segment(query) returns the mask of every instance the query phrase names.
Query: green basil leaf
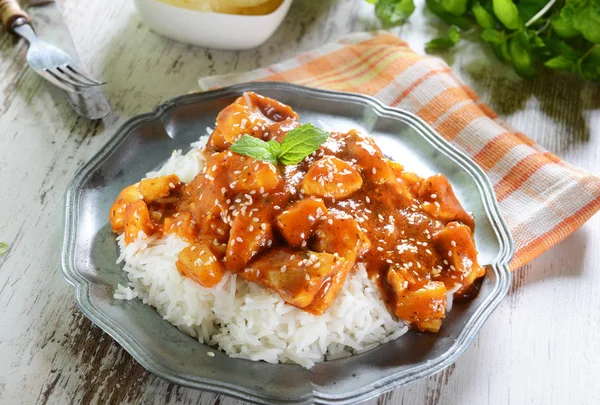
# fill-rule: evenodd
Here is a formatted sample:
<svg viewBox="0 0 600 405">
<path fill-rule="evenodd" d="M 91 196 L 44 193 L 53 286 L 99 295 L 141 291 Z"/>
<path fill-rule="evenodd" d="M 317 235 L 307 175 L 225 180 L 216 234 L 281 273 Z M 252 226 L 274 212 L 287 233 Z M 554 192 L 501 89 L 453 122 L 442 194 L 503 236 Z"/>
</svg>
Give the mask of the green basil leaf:
<svg viewBox="0 0 600 405">
<path fill-rule="evenodd" d="M 308 123 L 303 125 L 288 132 L 285 136 L 280 146 L 279 161 L 284 164 L 291 165 L 299 163 L 307 156 L 316 151 L 325 140 L 329 137 L 329 133 Z"/>
<path fill-rule="evenodd" d="M 466 11 L 467 7 L 467 0 L 441 0 L 442 8 L 447 12 L 455 16 L 459 16 L 463 15 Z"/>
<path fill-rule="evenodd" d="M 516 4 L 522 21 L 528 21 L 531 19 L 548 4 L 550 0 L 519 0 Z M 543 23 L 544 19 L 540 18 L 533 23 L 536 24 Z"/>
<path fill-rule="evenodd" d="M 511 59 L 508 49 L 508 43 L 509 42 L 505 41 L 501 43 L 491 43 L 492 48 L 497 58 L 502 61 L 510 61 Z"/>
<path fill-rule="evenodd" d="M 553 58 L 545 62 L 544 65 L 549 68 L 559 70 L 572 70 L 577 61 L 574 61 L 565 56 L 561 55 Z"/>
<path fill-rule="evenodd" d="M 449 29 L 446 36 L 436 38 L 430 41 L 426 44 L 426 48 L 431 49 L 447 49 L 455 45 L 459 41 L 460 37 L 460 28 L 453 25 Z"/>
<path fill-rule="evenodd" d="M 0 242 L 0 256 L 2 256 L 8 252 L 9 248 L 8 244 L 5 242 Z"/>
<path fill-rule="evenodd" d="M 572 19 L 574 28 L 582 34 L 584 38 L 593 43 L 600 44 L 600 0 L 567 0 L 567 6 L 573 6 L 573 15 Z"/>
<path fill-rule="evenodd" d="M 579 59 L 584 53 L 573 48 L 569 45 L 563 40 L 559 38 L 555 37 L 545 38 L 545 44 L 551 55 L 556 56 L 563 55 L 573 60 Z"/>
<path fill-rule="evenodd" d="M 579 35 L 579 31 L 574 28 L 573 23 L 573 8 L 569 6 L 564 6 L 559 15 L 554 15 L 551 19 L 551 24 L 553 29 L 560 37 L 567 38 L 571 38 Z"/>
<path fill-rule="evenodd" d="M 545 44 L 541 37 L 539 36 L 537 32 L 532 30 L 527 30 L 527 35 L 531 48 L 545 48 Z"/>
<path fill-rule="evenodd" d="M 426 0 L 426 2 L 428 9 L 445 22 L 450 25 L 456 25 L 462 29 L 466 29 L 470 28 L 473 24 L 471 20 L 463 16 L 456 16 L 445 11 L 441 3 L 441 0 Z"/>
<path fill-rule="evenodd" d="M 579 73 L 581 77 L 587 80 L 596 81 L 600 81 L 600 45 L 594 45 L 592 48 L 585 52 L 584 56 L 578 61 L 579 69 Z"/>
<path fill-rule="evenodd" d="M 488 42 L 494 44 L 498 44 L 505 43 L 506 41 L 506 36 L 504 32 L 502 31 L 498 31 L 494 29 L 486 29 L 481 33 L 480 37 L 483 41 Z"/>
<path fill-rule="evenodd" d="M 525 32 L 521 31 L 514 34 L 509 41 L 508 45 L 508 49 L 515 71 L 521 76 L 528 79 L 532 79 L 535 75 L 536 70 L 531 49 L 527 35 Z"/>
<path fill-rule="evenodd" d="M 512 0 L 493 0 L 493 9 L 496 16 L 502 23 L 505 27 L 514 30 L 520 28 L 522 24 L 517 7 Z"/>
<path fill-rule="evenodd" d="M 229 149 L 231 151 L 242 155 L 251 157 L 256 159 L 274 164 L 276 165 L 280 147 L 278 143 L 274 141 L 266 142 L 260 139 L 245 134 L 232 145 Z"/>
<path fill-rule="evenodd" d="M 549 52 L 545 45 L 544 41 L 536 31 L 532 30 L 527 30 L 526 33 L 531 51 L 534 59 L 545 60 L 552 56 Z"/>
<path fill-rule="evenodd" d="M 415 6 L 413 0 L 378 0 L 375 7 L 375 11 L 377 16 L 382 23 L 387 26 L 399 25 L 405 22 L 415 10 Z"/>
<path fill-rule="evenodd" d="M 475 2 L 471 9 L 476 20 L 479 26 L 485 29 L 490 29 L 494 28 L 496 23 L 493 15 L 488 12 L 479 2 Z"/>
</svg>

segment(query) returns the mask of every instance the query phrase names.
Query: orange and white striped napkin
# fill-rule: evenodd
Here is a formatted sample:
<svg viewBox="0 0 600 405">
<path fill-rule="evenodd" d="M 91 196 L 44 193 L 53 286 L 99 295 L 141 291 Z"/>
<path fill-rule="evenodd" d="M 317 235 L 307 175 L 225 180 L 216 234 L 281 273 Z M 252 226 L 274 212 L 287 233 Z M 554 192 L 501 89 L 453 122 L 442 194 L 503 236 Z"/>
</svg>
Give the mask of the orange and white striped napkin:
<svg viewBox="0 0 600 405">
<path fill-rule="evenodd" d="M 199 80 L 200 87 L 205 90 L 251 81 L 283 81 L 314 87 L 371 95 L 385 104 L 413 112 L 423 119 L 447 140 L 465 152 L 480 165 L 492 181 L 501 210 L 511 230 L 516 246 L 515 255 L 510 265 L 513 270 L 522 266 L 568 236 L 600 209 L 600 179 L 567 163 L 536 144 L 523 134 L 511 128 L 464 83 L 457 77 L 446 63 L 438 58 L 418 55 L 411 50 L 406 43 L 393 35 L 383 32 L 353 34 L 338 41 L 271 66 L 241 74 L 207 77 Z"/>
</svg>

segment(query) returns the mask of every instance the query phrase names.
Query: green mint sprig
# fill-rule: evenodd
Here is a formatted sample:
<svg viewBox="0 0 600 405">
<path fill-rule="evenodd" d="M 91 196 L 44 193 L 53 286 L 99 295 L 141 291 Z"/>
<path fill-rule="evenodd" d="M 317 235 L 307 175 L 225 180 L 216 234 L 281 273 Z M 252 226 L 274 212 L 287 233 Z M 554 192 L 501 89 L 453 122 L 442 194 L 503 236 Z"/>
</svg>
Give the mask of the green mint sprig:
<svg viewBox="0 0 600 405">
<path fill-rule="evenodd" d="M 281 143 L 273 140 L 267 142 L 245 134 L 228 149 L 233 152 L 277 165 L 279 163 L 286 165 L 292 165 L 300 163 L 305 157 L 311 154 L 318 149 L 323 142 L 329 137 L 329 133 L 308 123 L 289 131 L 285 136 Z"/>
<path fill-rule="evenodd" d="M 432 13 L 451 26 L 447 34 L 429 42 L 426 47 L 427 51 L 432 51 L 450 48 L 459 42 L 460 35 L 457 26 L 466 35 L 473 29 L 479 28 L 480 39 L 489 45 L 498 59 L 511 64 L 516 73 L 525 78 L 532 79 L 543 65 L 547 68 L 572 72 L 585 80 L 600 82 L 600 0 L 425 0 L 426 6 Z M 375 5 L 375 13 L 385 27 L 404 23 L 414 11 L 414 0 L 365 0 Z"/>
</svg>

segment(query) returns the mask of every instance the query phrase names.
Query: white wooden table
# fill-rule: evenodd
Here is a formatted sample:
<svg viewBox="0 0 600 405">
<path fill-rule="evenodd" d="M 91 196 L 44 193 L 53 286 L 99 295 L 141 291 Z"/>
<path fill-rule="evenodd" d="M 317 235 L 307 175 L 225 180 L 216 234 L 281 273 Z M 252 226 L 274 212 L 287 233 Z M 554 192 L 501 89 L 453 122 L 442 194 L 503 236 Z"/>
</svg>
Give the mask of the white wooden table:
<svg viewBox="0 0 600 405">
<path fill-rule="evenodd" d="M 242 71 L 263 66 L 335 39 L 348 32 L 378 28 L 370 5 L 361 0 L 296 0 L 284 24 L 266 44 L 255 50 L 243 52 L 212 51 L 175 43 L 153 34 L 140 20 L 129 0 L 85 1 L 65 0 L 64 13 L 82 57 L 94 75 L 108 80 L 105 90 L 116 114 L 103 122 L 89 122 L 76 116 L 61 95 L 37 77 L 24 64 L 25 44 L 3 33 L 0 38 L 0 239 L 9 243 L 10 253 L 0 258 L 0 404 L 37 403 L 166 403 L 235 404 L 237 400 L 180 387 L 149 374 L 109 337 L 83 317 L 74 304 L 73 289 L 63 280 L 59 263 L 62 229 L 63 195 L 67 184 L 78 168 L 100 149 L 124 118 L 148 111 L 166 99 L 194 90 L 198 77 Z M 444 372 L 411 384 L 368 403 L 485 404 L 600 404 L 600 293 L 600 216 L 596 216 L 572 236 L 516 273 L 511 291 L 462 358 Z M 457 51 L 442 55 L 472 87 L 510 123 L 565 160 L 600 175 L 600 86 L 549 74 L 530 82 L 521 81 L 476 42 L 465 42 Z M 421 52 L 424 41 L 439 32 L 430 25 L 436 20 L 419 8 L 407 26 L 393 30 Z"/>
</svg>

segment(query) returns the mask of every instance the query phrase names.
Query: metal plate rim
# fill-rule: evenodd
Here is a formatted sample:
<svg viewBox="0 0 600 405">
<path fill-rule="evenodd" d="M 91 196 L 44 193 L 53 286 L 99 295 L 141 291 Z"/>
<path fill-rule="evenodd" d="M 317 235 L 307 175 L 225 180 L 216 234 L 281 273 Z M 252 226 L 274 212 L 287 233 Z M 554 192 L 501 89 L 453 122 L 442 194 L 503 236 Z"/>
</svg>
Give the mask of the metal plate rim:
<svg viewBox="0 0 600 405">
<path fill-rule="evenodd" d="M 491 182 L 483 170 L 465 154 L 440 136 L 420 118 L 410 112 L 386 106 L 370 96 L 312 88 L 281 82 L 258 82 L 239 84 L 215 90 L 176 97 L 156 107 L 152 112 L 139 115 L 128 120 L 118 128 L 113 136 L 99 152 L 79 170 L 67 187 L 65 198 L 63 244 L 61 255 L 61 265 L 64 277 L 75 289 L 75 301 L 84 314 L 113 338 L 145 368 L 164 379 L 186 386 L 225 395 L 255 403 L 293 403 L 344 404 L 367 400 L 413 381 L 436 373 L 451 365 L 465 351 L 489 316 L 507 293 L 512 279 L 512 271 L 507 267 L 514 253 L 514 243 L 507 225 L 500 212 Z M 288 400 L 274 399 L 237 386 L 210 379 L 196 379 L 178 375 L 175 371 L 153 360 L 149 353 L 122 328 L 93 305 L 89 297 L 90 281 L 78 274 L 73 260 L 76 231 L 78 199 L 82 187 L 99 165 L 119 147 L 136 127 L 149 123 L 159 122 L 170 109 L 193 103 L 233 96 L 247 90 L 260 91 L 269 89 L 285 89 L 312 96 L 356 102 L 369 107 L 378 115 L 400 120 L 414 128 L 436 148 L 456 163 L 473 177 L 480 191 L 486 214 L 492 223 L 501 248 L 497 257 L 491 265 L 497 276 L 497 281 L 487 301 L 481 304 L 477 311 L 469 320 L 452 346 L 434 362 L 429 362 L 413 369 L 411 373 L 401 372 L 370 385 L 361 387 L 353 391 L 335 395 L 325 394 L 314 387 L 303 396 Z"/>
</svg>

